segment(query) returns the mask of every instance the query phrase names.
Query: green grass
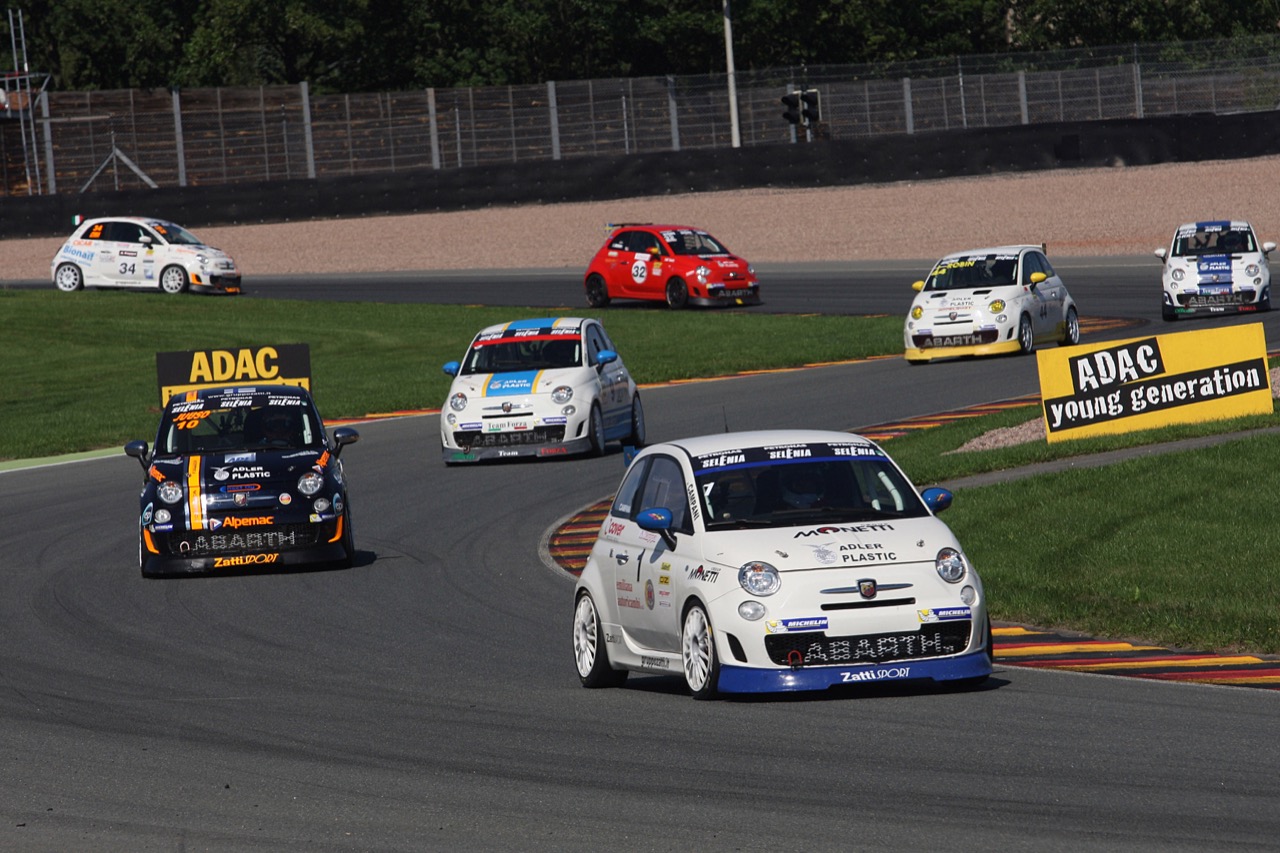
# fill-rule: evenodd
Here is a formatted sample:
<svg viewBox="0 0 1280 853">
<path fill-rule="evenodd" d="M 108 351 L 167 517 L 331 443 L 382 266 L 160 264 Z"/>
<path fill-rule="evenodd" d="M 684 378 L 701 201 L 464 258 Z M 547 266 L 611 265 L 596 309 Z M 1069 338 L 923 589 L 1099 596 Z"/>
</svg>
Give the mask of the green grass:
<svg viewBox="0 0 1280 853">
<path fill-rule="evenodd" d="M 1280 551 L 1280 527 L 1271 522 L 1266 496 L 1277 477 L 1280 437 L 1257 435 L 1210 448 L 964 490 L 945 515 L 983 576 L 994 618 L 1186 648 L 1280 653 L 1280 577 L 1270 560 Z M 475 331 L 490 323 L 557 313 L 542 309 L 189 298 L 105 291 L 66 295 L 50 291 L 0 291 L 0 306 L 9 337 L 0 353 L 0 458 L 29 458 L 119 445 L 129 438 L 151 438 L 158 414 L 155 352 L 303 342 L 310 345 L 315 396 L 327 419 L 440 406 L 448 387 L 440 364 L 460 357 Z M 852 318 L 626 308 L 590 312 L 602 318 L 638 381 L 646 383 L 900 353 L 901 319 L 894 317 Z M 951 453 L 973 437 L 1040 416 L 1031 405 L 915 432 L 889 441 L 889 451 L 919 485 L 1053 459 L 1194 436 L 1280 425 L 1280 416 L 1262 416 L 1060 443 L 1037 442 L 992 451 Z"/>
<path fill-rule="evenodd" d="M 527 317 L 586 313 L 581 309 L 513 308 L 201 298 L 166 298 L 162 295 L 88 290 L 71 296 L 53 291 L 0 290 L 0 315 L 5 316 L 7 338 L 0 355 L 0 459 L 31 458 L 119 445 L 132 438 L 151 438 L 159 412 L 154 353 L 303 342 L 310 347 L 314 396 L 325 418 L 334 419 L 441 406 L 450 380 L 440 369 L 444 362 L 461 358 L 475 332 L 489 324 Z M 589 312 L 602 318 L 637 382 L 647 383 L 856 358 L 901 351 L 901 319 L 773 315 L 627 308 Z"/>
</svg>

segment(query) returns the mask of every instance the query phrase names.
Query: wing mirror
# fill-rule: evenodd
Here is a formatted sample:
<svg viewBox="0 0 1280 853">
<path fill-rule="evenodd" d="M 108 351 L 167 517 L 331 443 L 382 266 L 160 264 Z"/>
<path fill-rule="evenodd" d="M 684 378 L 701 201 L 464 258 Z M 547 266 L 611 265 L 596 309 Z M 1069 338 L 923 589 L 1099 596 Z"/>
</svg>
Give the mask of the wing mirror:
<svg viewBox="0 0 1280 853">
<path fill-rule="evenodd" d="M 124 451 L 127 455 L 138 459 L 140 464 L 145 471 L 148 466 L 148 442 L 141 440 L 133 440 L 124 445 Z"/>
<path fill-rule="evenodd" d="M 669 509 L 661 507 L 657 507 L 642 510 L 636 517 L 637 525 L 644 530 L 658 533 L 668 548 L 673 550 L 676 546 L 676 538 L 674 533 L 671 529 L 672 515 Z"/>
</svg>

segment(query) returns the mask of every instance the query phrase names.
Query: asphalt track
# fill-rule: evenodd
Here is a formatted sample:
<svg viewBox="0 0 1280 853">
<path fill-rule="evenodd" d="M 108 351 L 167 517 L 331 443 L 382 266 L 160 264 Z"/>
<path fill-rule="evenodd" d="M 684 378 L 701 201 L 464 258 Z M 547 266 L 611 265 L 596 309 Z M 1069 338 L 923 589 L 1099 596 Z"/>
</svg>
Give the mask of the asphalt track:
<svg viewBox="0 0 1280 853">
<path fill-rule="evenodd" d="M 0 596 L 0 848 L 30 850 L 685 850 L 814 849 L 1273 850 L 1280 830 L 1276 692 L 1000 666 L 986 688 L 961 694 L 894 685 L 816 696 L 694 703 L 674 676 L 632 677 L 624 690 L 586 691 L 578 685 L 570 654 L 571 583 L 538 553 L 547 533 L 583 506 L 612 492 L 622 471 L 621 455 L 447 469 L 439 462 L 434 415 L 365 423 L 360 443 L 346 450 L 361 559 L 351 570 L 145 582 L 135 569 L 137 462 L 122 455 L 0 474 L 4 552 Z M 1033 360 L 1010 358 L 912 367 L 893 359 L 650 389 L 644 396 L 653 440 L 724 428 L 861 428 L 1038 392 Z M 1125 283 L 1115 271 L 1072 274 L 1058 261 L 1084 316 L 1136 318 L 1162 331 L 1149 268 L 1132 273 L 1142 306 L 1127 314 Z M 829 298 L 874 303 L 872 295 L 841 292 Z"/>
</svg>

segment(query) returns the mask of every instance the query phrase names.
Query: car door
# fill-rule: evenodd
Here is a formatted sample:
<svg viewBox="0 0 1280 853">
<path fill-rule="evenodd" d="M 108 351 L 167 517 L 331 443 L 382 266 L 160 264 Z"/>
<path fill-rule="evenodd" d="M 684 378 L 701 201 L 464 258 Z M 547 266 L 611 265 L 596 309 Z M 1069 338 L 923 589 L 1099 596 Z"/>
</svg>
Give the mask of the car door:
<svg viewBox="0 0 1280 853">
<path fill-rule="evenodd" d="M 1027 254 L 1037 269 L 1046 275 L 1046 280 L 1039 285 L 1038 289 L 1043 291 L 1047 306 L 1046 327 L 1043 334 L 1056 337 L 1065 319 L 1066 289 L 1061 279 L 1056 273 L 1044 253 L 1033 251 Z"/>
<path fill-rule="evenodd" d="M 662 283 L 655 281 L 655 263 L 660 273 L 661 246 L 657 236 L 646 230 L 623 231 L 616 242 L 620 247 L 616 256 L 612 259 L 611 274 L 609 282 L 611 292 L 627 297 L 651 299 L 662 293 Z"/>
<path fill-rule="evenodd" d="M 620 356 L 617 360 L 605 365 L 599 364 L 599 352 L 606 350 L 616 351 L 613 344 L 599 324 L 593 322 L 586 325 L 584 336 L 588 364 L 597 370 L 600 391 L 599 399 L 607 437 L 621 436 L 623 429 L 629 430 L 631 409 L 630 385 L 628 372 Z"/>
<path fill-rule="evenodd" d="M 615 534 L 608 563 L 613 572 L 614 593 L 621 623 L 634 642 L 646 648 L 671 653 L 679 650 L 679 617 L 675 591 L 677 580 L 700 565 L 684 474 L 679 461 L 665 454 L 648 456 L 639 463 L 644 467 L 632 470 L 619 494 L 607 523 Z M 673 550 L 659 534 L 641 529 L 634 519 L 641 511 L 660 507 L 672 513 L 671 529 L 677 541 Z"/>
<path fill-rule="evenodd" d="M 142 284 L 145 270 L 144 258 L 148 256 L 149 250 L 140 238 L 145 234 L 155 240 L 153 235 L 137 223 L 125 221 L 110 221 L 105 223 L 101 235 L 103 249 L 99 253 L 99 273 L 111 283 L 120 286 L 137 286 Z"/>
<path fill-rule="evenodd" d="M 1038 339 L 1051 335 L 1056 327 L 1058 320 L 1054 308 L 1054 296 L 1055 286 L 1052 279 L 1047 279 L 1032 287 L 1031 277 L 1037 272 L 1046 273 L 1040 262 L 1040 253 L 1033 251 L 1026 251 L 1022 257 L 1019 283 L 1028 289 L 1027 312 L 1031 315 L 1034 337 Z"/>
</svg>

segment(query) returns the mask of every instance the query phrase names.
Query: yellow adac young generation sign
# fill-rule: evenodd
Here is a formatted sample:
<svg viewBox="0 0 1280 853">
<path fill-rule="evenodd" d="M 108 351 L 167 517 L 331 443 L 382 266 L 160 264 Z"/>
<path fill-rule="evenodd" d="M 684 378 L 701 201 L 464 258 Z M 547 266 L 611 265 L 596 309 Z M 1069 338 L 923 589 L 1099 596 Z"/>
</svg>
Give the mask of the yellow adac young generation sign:
<svg viewBox="0 0 1280 853">
<path fill-rule="evenodd" d="M 1272 413 L 1273 403 L 1264 330 L 1260 323 L 1037 351 L 1037 359 L 1047 440 L 1051 442 L 1164 427 L 1170 425 Z"/>
<path fill-rule="evenodd" d="M 156 353 L 156 364 L 161 406 L 165 405 L 170 396 L 199 388 L 230 385 L 245 386 L 270 384 L 299 386 L 310 391 L 310 369 L 309 346 L 305 344 L 283 344 L 270 346 Z"/>
</svg>

